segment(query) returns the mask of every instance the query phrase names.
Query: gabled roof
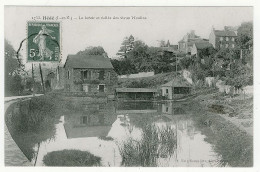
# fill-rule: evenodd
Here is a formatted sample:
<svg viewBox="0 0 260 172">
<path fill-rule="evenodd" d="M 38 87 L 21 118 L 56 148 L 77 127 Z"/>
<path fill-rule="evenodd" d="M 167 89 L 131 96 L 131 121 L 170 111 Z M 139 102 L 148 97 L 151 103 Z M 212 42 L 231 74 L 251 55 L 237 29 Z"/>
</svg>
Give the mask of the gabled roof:
<svg viewBox="0 0 260 172">
<path fill-rule="evenodd" d="M 195 43 L 194 43 L 197 49 L 202 49 L 210 47 L 214 47 L 213 46 L 211 43 L 207 42 L 197 42 Z"/>
<path fill-rule="evenodd" d="M 162 87 L 190 87 L 192 86 L 186 79 L 181 76 L 176 76 L 173 80 L 167 83 L 162 85 Z"/>
<path fill-rule="evenodd" d="M 88 68 L 101 69 L 99 68 L 108 69 L 113 69 L 113 67 L 111 63 L 109 58 L 107 58 L 102 55 L 68 55 L 68 56 L 64 65 L 64 67 L 67 66 L 74 68 Z"/>
<path fill-rule="evenodd" d="M 237 36 L 235 32 L 234 31 L 222 30 L 214 30 L 215 35 L 218 36 L 224 36 L 222 37 L 226 36 L 230 36 L 234 37 Z"/>
</svg>

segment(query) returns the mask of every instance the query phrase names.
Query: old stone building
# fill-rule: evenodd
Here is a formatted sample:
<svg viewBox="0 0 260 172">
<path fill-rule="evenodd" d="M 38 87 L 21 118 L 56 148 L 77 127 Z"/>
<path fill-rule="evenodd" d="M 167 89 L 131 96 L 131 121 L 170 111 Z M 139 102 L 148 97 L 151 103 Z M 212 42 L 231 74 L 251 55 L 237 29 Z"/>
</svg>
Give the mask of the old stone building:
<svg viewBox="0 0 260 172">
<path fill-rule="evenodd" d="M 117 83 L 117 75 L 113 68 L 112 63 L 111 65 L 110 59 L 102 55 L 69 55 L 64 65 L 64 79 L 65 91 L 72 92 L 78 92 L 95 93 L 114 94 L 114 89 Z"/>
<path fill-rule="evenodd" d="M 196 35 L 194 30 L 192 30 L 192 31 L 188 33 L 185 35 L 184 35 L 183 39 L 178 42 L 179 46 L 179 51 L 185 53 L 190 54 L 191 52 L 192 47 L 193 49 L 193 44 L 197 42 L 208 42 L 208 40 L 207 39 L 203 39 Z"/>
<path fill-rule="evenodd" d="M 236 46 L 236 40 L 237 36 L 236 31 L 235 31 L 229 27 L 224 27 L 224 30 L 215 30 L 215 29 L 213 26 L 210 34 L 209 37 L 209 43 L 211 43 L 215 49 L 230 48 L 235 48 Z"/>
</svg>

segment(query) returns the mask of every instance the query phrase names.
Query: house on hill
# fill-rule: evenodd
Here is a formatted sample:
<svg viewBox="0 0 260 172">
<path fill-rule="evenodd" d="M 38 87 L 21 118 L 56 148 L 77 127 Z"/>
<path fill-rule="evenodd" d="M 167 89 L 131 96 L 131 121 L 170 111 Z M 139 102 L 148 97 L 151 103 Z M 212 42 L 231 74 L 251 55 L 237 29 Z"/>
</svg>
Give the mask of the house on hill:
<svg viewBox="0 0 260 172">
<path fill-rule="evenodd" d="M 197 58 L 198 56 L 201 50 L 202 51 L 204 49 L 209 48 L 214 46 L 210 43 L 208 42 L 195 42 L 193 45 L 192 49 L 191 50 L 191 55 L 195 55 Z"/>
<path fill-rule="evenodd" d="M 117 75 L 113 68 L 112 63 L 111 65 L 110 59 L 102 55 L 68 55 L 68 56 L 64 65 L 64 79 L 65 91 L 71 92 L 75 92 L 98 93 L 103 93 L 107 95 L 114 94 L 114 88 L 117 81 Z"/>
<path fill-rule="evenodd" d="M 236 42 L 237 35 L 236 31 L 235 31 L 229 27 L 224 27 L 224 30 L 215 30 L 215 29 L 213 26 L 210 34 L 209 37 L 209 42 L 212 44 L 215 49 L 230 48 L 235 48 L 236 46 Z"/>
<path fill-rule="evenodd" d="M 190 54 L 194 43 L 199 42 L 208 42 L 208 40 L 200 38 L 201 37 L 196 35 L 194 30 L 191 31 L 184 36 L 183 39 L 178 42 L 179 46 L 177 47 L 179 47 L 179 51 L 187 54 Z"/>
<path fill-rule="evenodd" d="M 164 96 L 168 98 L 170 100 L 181 98 L 186 96 L 190 94 L 191 93 L 191 89 L 192 85 L 184 78 L 181 76 L 176 76 L 173 80 L 165 84 L 161 85 L 162 96 Z"/>
</svg>

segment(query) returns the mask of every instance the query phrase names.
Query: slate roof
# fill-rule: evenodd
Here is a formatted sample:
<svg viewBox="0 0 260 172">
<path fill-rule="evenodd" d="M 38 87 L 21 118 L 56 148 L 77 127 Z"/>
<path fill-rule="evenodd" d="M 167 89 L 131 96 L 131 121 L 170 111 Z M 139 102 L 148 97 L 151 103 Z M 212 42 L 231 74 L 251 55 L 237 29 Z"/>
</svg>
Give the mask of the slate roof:
<svg viewBox="0 0 260 172">
<path fill-rule="evenodd" d="M 146 88 L 116 88 L 116 92 L 157 92 L 157 90 L 156 89 Z"/>
<path fill-rule="evenodd" d="M 192 85 L 184 78 L 180 76 L 175 77 L 172 81 L 171 81 L 165 84 L 161 85 L 161 87 L 191 87 Z"/>
<path fill-rule="evenodd" d="M 207 42 L 197 42 L 195 43 L 194 43 L 197 49 L 202 49 L 210 47 L 214 47 L 213 46 L 211 43 Z"/>
<path fill-rule="evenodd" d="M 229 36 L 233 37 L 237 36 L 235 32 L 234 31 L 220 30 L 215 30 L 214 32 L 216 36 L 224 36 L 222 37 L 226 36 L 225 37 Z"/>
<path fill-rule="evenodd" d="M 101 69 L 99 68 L 106 69 L 113 69 L 113 67 L 111 63 L 109 58 L 107 58 L 102 55 L 68 55 L 68 56 L 64 65 L 64 67 L 67 66 L 74 68 L 84 68 Z"/>
</svg>

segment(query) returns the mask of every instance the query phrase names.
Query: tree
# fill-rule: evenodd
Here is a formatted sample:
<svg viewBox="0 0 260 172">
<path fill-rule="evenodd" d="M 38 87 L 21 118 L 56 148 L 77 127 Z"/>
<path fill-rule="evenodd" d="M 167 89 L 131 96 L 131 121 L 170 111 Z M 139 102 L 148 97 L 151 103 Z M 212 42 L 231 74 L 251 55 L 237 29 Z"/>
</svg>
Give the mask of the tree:
<svg viewBox="0 0 260 172">
<path fill-rule="evenodd" d="M 118 55 L 121 57 L 122 57 L 126 58 L 128 53 L 134 48 L 134 44 L 135 40 L 133 36 L 131 34 L 129 37 L 125 37 L 117 54 Z"/>
<path fill-rule="evenodd" d="M 238 90 L 247 85 L 252 85 L 253 80 L 253 76 L 251 71 L 250 68 L 244 65 L 241 60 L 236 60 L 238 61 L 233 62 L 230 67 L 230 70 L 226 71 L 226 83 L 233 86 Z"/>
<path fill-rule="evenodd" d="M 122 75 L 134 73 L 137 73 L 137 70 L 136 70 L 134 65 L 133 65 L 129 59 L 122 58 L 118 60 L 116 59 L 111 59 L 111 62 L 113 66 L 115 71 L 118 75 Z"/>
<path fill-rule="evenodd" d="M 22 89 L 23 91 L 22 79 L 20 75 L 16 74 L 11 78 L 10 85 L 10 90 L 13 96 L 14 95 L 21 95 Z"/>
<path fill-rule="evenodd" d="M 253 47 L 253 23 L 251 22 L 244 22 L 244 24 L 243 22 L 239 28 L 238 28 L 237 32 L 237 36 L 238 36 L 236 40 L 237 43 L 239 48 L 244 49 L 249 49 Z"/>
<path fill-rule="evenodd" d="M 27 79 L 26 77 L 25 84 L 25 88 L 29 90 L 30 91 L 32 91 L 33 85 L 33 78 L 32 77 L 28 77 Z"/>
<path fill-rule="evenodd" d="M 128 53 L 128 57 L 127 57 L 135 67 L 137 71 L 141 72 L 142 71 L 146 71 L 147 69 L 146 65 L 149 54 L 147 53 L 148 49 L 148 47 L 143 41 L 139 40 L 138 40 L 134 42 L 134 46 L 132 50 Z"/>
<path fill-rule="evenodd" d="M 85 50 L 81 51 L 78 52 L 77 55 L 102 55 L 107 56 L 107 54 L 103 48 L 104 47 L 99 46 L 95 47 L 89 46 L 91 47 L 87 47 Z"/>
<path fill-rule="evenodd" d="M 10 95 L 17 94 L 20 90 L 21 89 L 15 90 L 15 88 L 20 88 L 19 87 L 20 84 L 18 83 L 16 82 L 20 81 L 17 76 L 20 74 L 20 66 L 18 61 L 17 60 L 16 56 L 16 52 L 11 44 L 6 40 L 5 41 L 5 93 L 6 95 Z M 18 84 L 17 87 L 14 86 L 17 84 Z"/>
</svg>

